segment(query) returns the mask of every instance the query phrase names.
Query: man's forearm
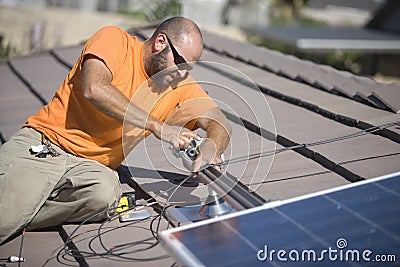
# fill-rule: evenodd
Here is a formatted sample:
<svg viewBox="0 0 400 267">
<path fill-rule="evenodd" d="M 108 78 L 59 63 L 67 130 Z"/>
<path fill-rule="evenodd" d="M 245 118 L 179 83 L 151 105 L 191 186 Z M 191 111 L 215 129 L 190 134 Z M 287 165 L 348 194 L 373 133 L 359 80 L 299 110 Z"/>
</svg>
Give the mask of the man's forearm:
<svg viewBox="0 0 400 267">
<path fill-rule="evenodd" d="M 215 121 L 209 121 L 207 129 L 207 138 L 211 139 L 214 143 L 216 147 L 217 156 L 224 152 L 230 141 L 230 135 L 231 131 L 230 128 L 225 125 L 223 125 L 219 122 Z"/>
<path fill-rule="evenodd" d="M 198 126 L 206 131 L 207 137 L 205 141 L 201 144 L 200 149 L 200 154 L 194 163 L 192 171 L 196 172 L 209 164 L 213 163 L 217 163 L 221 162 L 220 155 L 224 152 L 228 145 L 230 141 L 231 127 L 226 118 L 223 114 L 218 108 L 214 108 L 208 112 L 202 117 L 198 119 L 197 124 Z"/>
<path fill-rule="evenodd" d="M 204 116 L 198 119 L 197 124 L 199 127 L 205 130 L 207 134 L 207 138 L 214 143 L 213 145 L 216 150 L 217 155 L 219 155 L 225 150 L 228 145 L 230 141 L 230 136 L 232 131 L 231 127 L 226 118 L 223 114 L 218 108 L 214 108 L 206 113 Z"/>
<path fill-rule="evenodd" d="M 103 85 L 102 88 L 93 88 L 90 96 L 86 94 L 85 97 L 94 105 L 100 110 L 109 116 L 119 121 L 128 123 L 137 127 L 144 129 L 153 131 L 157 127 L 161 127 L 162 123 L 146 112 L 129 101 L 129 99 L 118 90 L 110 84 L 107 86 Z"/>
<path fill-rule="evenodd" d="M 112 77 L 111 72 L 106 67 L 102 61 L 92 56 L 88 56 L 83 65 L 83 96 L 87 99 L 101 111 L 111 117 L 119 121 L 128 123 L 137 127 L 153 131 L 156 127 L 161 128 L 162 123 L 134 104 L 129 102 L 131 101 L 116 88 L 111 84 Z"/>
</svg>

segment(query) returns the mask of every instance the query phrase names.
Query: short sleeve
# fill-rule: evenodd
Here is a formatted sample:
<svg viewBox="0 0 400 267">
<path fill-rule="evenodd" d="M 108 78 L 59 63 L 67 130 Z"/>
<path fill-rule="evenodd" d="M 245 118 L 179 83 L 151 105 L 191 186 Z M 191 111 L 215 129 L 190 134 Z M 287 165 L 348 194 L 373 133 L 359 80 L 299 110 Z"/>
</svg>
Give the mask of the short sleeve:
<svg viewBox="0 0 400 267">
<path fill-rule="evenodd" d="M 194 130 L 198 128 L 196 125 L 197 120 L 210 110 L 218 107 L 211 97 L 197 84 L 192 90 L 185 90 L 186 92 L 190 92 L 184 100 L 176 106 L 172 112 L 169 115 L 166 121 L 168 124 L 186 128 L 190 130 Z"/>
<path fill-rule="evenodd" d="M 103 61 L 114 77 L 116 76 L 120 67 L 124 62 L 126 58 L 127 52 L 127 37 L 125 32 L 121 29 L 117 27 L 113 26 L 108 26 L 102 28 L 95 33 L 87 42 L 83 51 L 82 60 L 85 55 L 91 54 L 103 60 Z"/>
</svg>

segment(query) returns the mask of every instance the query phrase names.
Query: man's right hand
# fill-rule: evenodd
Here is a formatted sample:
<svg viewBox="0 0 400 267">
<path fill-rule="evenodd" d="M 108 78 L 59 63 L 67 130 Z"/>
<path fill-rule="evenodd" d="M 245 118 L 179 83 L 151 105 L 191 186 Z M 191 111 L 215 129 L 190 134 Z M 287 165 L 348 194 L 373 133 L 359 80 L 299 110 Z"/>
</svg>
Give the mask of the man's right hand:
<svg viewBox="0 0 400 267">
<path fill-rule="evenodd" d="M 191 142 L 191 138 L 193 139 L 200 140 L 200 138 L 196 133 L 189 131 L 184 131 L 180 128 L 175 127 L 167 124 L 165 123 L 155 123 L 151 129 L 152 133 L 159 139 L 166 142 L 170 143 L 173 147 L 178 148 L 187 148 Z"/>
</svg>

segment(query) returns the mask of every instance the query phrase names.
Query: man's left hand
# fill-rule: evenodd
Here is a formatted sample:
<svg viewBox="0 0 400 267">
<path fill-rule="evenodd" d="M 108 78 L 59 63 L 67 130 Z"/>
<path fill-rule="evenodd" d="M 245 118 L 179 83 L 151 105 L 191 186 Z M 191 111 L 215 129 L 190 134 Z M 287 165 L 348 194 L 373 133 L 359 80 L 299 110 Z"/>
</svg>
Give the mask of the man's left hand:
<svg viewBox="0 0 400 267">
<path fill-rule="evenodd" d="M 217 155 L 217 148 L 213 140 L 208 138 L 204 140 L 200 146 L 200 152 L 193 164 L 193 172 L 197 172 L 201 169 L 209 165 L 210 164 L 217 163 L 221 162 L 221 159 L 219 155 Z"/>
</svg>

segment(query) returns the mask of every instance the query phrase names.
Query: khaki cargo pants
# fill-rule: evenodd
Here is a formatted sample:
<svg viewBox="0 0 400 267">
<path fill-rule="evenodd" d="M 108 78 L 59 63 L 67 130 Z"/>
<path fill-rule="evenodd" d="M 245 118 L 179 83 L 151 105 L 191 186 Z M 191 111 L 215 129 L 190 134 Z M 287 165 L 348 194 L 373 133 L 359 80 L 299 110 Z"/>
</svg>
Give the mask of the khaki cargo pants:
<svg viewBox="0 0 400 267">
<path fill-rule="evenodd" d="M 41 134 L 30 128 L 24 128 L 19 131 L 6 143 L 0 149 L 0 244 L 13 234 L 25 228 L 29 230 L 60 225 L 65 222 L 80 222 L 99 212 L 104 211 L 117 205 L 121 192 L 121 186 L 116 172 L 95 161 L 74 156 L 65 152 L 58 147 L 52 145 L 61 156 L 53 157 L 49 155 L 45 158 L 36 157 L 29 152 L 31 145 L 41 145 Z M 111 213 L 104 212 L 92 221 L 104 218 Z"/>
</svg>

